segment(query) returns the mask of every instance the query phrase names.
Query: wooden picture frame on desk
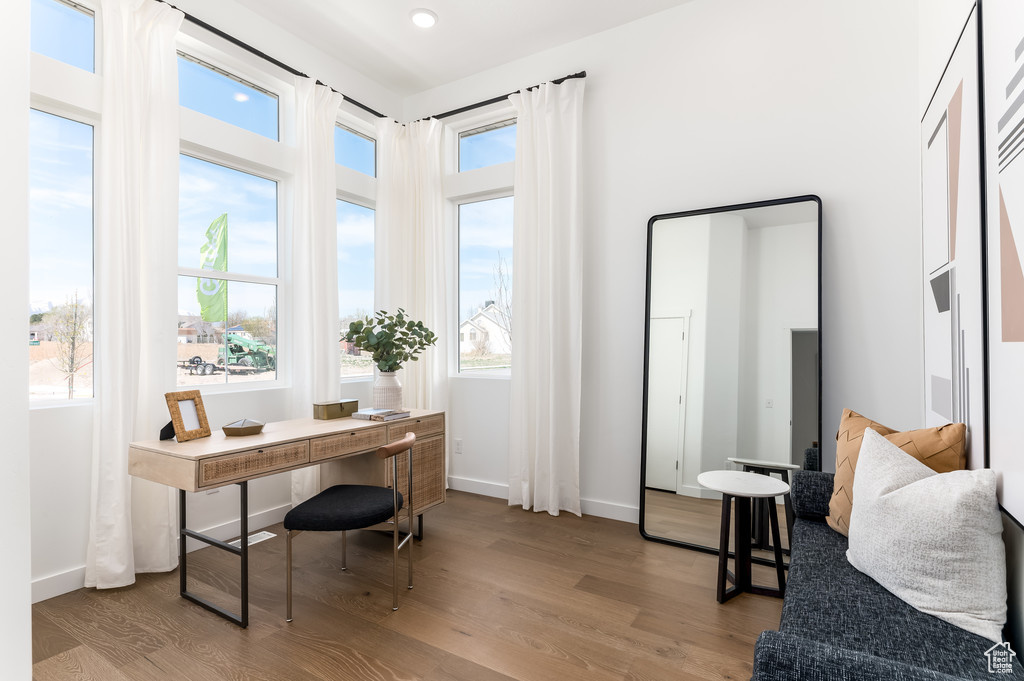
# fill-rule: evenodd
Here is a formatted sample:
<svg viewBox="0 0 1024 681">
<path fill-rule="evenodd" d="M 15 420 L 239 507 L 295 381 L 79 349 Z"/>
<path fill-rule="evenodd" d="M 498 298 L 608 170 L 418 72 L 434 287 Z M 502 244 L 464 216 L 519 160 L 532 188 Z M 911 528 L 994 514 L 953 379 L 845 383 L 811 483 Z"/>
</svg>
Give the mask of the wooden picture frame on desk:
<svg viewBox="0 0 1024 681">
<path fill-rule="evenodd" d="M 170 414 L 177 442 L 181 442 L 210 436 L 211 432 L 200 392 L 195 390 L 166 393 L 165 397 Z"/>
</svg>

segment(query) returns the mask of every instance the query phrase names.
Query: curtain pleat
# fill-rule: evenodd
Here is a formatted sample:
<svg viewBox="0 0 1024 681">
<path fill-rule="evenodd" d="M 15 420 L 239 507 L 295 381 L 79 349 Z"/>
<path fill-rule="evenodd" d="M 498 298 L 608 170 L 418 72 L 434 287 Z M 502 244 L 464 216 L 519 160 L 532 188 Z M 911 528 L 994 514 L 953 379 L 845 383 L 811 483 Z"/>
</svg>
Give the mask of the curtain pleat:
<svg viewBox="0 0 1024 681">
<path fill-rule="evenodd" d="M 293 341 L 292 364 L 292 417 L 309 417 L 314 402 L 340 399 L 339 338 L 336 195 L 334 144 L 334 129 L 343 96 L 308 78 L 300 78 L 295 81 L 297 125 L 297 159 L 293 210 L 292 271 L 292 315 Z M 320 468 L 312 465 L 291 474 L 291 494 L 293 506 L 320 492 Z"/>
<path fill-rule="evenodd" d="M 437 343 L 420 355 L 417 361 L 406 363 L 400 374 L 406 407 L 442 410 L 446 408 L 448 389 L 448 343 L 450 332 L 448 326 L 447 245 L 445 240 L 441 142 L 442 124 L 434 118 L 403 125 L 382 119 L 377 122 L 378 140 L 377 249 L 384 259 L 376 269 L 375 283 L 377 307 L 392 312 L 401 306 L 414 319 L 421 321 L 438 336 Z"/>
<path fill-rule="evenodd" d="M 174 375 L 165 359 L 174 356 L 173 316 L 177 303 L 165 293 L 174 289 L 161 280 L 169 270 L 159 263 L 176 250 L 179 125 L 175 36 L 183 18 L 183 13 L 151 0 L 105 0 L 98 11 L 102 28 L 102 119 L 96 164 L 97 226 L 95 231 L 94 382 L 93 465 L 85 585 L 111 589 L 133 583 L 135 572 L 171 570 L 177 564 L 175 502 L 171 488 L 131 478 L 128 473 L 128 444 L 134 439 L 153 439 L 161 424 L 159 395 L 174 388 Z"/>
<path fill-rule="evenodd" d="M 509 504 L 557 515 L 561 509 L 580 515 L 579 471 L 582 323 L 582 226 L 580 197 L 582 114 L 584 79 L 570 79 L 559 85 L 548 84 L 509 96 L 517 115 L 517 132 L 514 211 L 512 320 L 515 340 L 511 373 L 509 464 Z"/>
</svg>

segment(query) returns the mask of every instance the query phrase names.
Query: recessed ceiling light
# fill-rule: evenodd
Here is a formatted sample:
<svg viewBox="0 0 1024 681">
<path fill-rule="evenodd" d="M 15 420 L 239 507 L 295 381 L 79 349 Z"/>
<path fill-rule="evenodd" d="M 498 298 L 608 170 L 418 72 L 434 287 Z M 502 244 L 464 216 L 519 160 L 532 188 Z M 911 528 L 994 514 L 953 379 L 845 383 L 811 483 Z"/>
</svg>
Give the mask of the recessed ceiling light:
<svg viewBox="0 0 1024 681">
<path fill-rule="evenodd" d="M 429 28 L 434 26 L 437 21 L 437 14 L 430 10 L 423 8 L 414 9 L 410 14 L 411 21 L 418 27 L 423 28 Z"/>
</svg>

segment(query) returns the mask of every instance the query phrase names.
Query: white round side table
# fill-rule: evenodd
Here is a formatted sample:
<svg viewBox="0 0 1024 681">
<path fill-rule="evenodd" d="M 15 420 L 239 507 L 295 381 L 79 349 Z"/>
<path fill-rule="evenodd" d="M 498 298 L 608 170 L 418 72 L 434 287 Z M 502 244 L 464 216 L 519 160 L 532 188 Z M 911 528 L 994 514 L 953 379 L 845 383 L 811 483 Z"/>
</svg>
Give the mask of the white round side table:
<svg viewBox="0 0 1024 681">
<path fill-rule="evenodd" d="M 742 471 L 768 475 L 778 472 L 783 482 L 790 483 L 789 471 L 801 470 L 801 466 L 795 464 L 734 457 L 728 457 L 728 461 L 742 466 Z M 753 506 L 752 517 L 754 548 L 765 550 L 773 549 L 768 543 L 768 515 L 767 511 L 768 499 L 763 499 Z M 792 529 L 794 521 L 794 515 L 790 497 L 787 493 L 784 499 L 784 505 L 787 523 L 787 537 L 790 547 L 792 542 Z M 788 554 L 790 549 L 783 549 L 783 554 Z"/>
<path fill-rule="evenodd" d="M 718 470 L 701 473 L 698 477 L 698 484 L 722 494 L 722 522 L 720 540 L 717 600 L 722 603 L 743 592 L 782 597 L 785 592 L 785 578 L 777 506 L 771 503 L 769 514 L 778 582 L 778 589 L 751 584 L 751 499 L 770 498 L 787 494 L 790 488 L 788 484 L 771 476 L 739 471 Z M 731 506 L 735 499 L 736 515 L 734 524 L 735 574 L 728 571 L 728 553 Z M 727 589 L 727 581 L 734 585 Z"/>
</svg>

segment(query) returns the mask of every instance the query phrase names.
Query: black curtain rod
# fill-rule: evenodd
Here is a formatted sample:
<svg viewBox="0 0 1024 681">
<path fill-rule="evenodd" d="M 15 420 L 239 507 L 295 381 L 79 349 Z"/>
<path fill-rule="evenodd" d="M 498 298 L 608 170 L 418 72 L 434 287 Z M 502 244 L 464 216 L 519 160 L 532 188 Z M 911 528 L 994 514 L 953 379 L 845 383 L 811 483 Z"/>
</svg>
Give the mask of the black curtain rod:
<svg viewBox="0 0 1024 681">
<path fill-rule="evenodd" d="M 307 78 L 306 74 L 284 63 L 231 35 L 180 9 L 166 0 L 156 0 L 166 4 L 183 13 L 185 20 L 216 35 L 221 38 L 274 65 L 294 75 Z M 387 116 L 338 91 L 317 79 L 316 83 L 328 87 L 334 92 L 341 95 L 345 101 L 379 118 L 387 118 Z"/>
<path fill-rule="evenodd" d="M 439 114 L 428 117 L 429 118 L 442 119 L 480 108 L 507 100 L 509 96 L 519 91 L 514 92 L 465 106 Z M 550 81 L 553 84 L 560 84 L 566 80 L 580 78 L 584 78 L 588 75 L 585 70 L 577 73 L 569 75 Z M 532 90 L 541 86 L 538 84 L 524 89 Z"/>
</svg>

